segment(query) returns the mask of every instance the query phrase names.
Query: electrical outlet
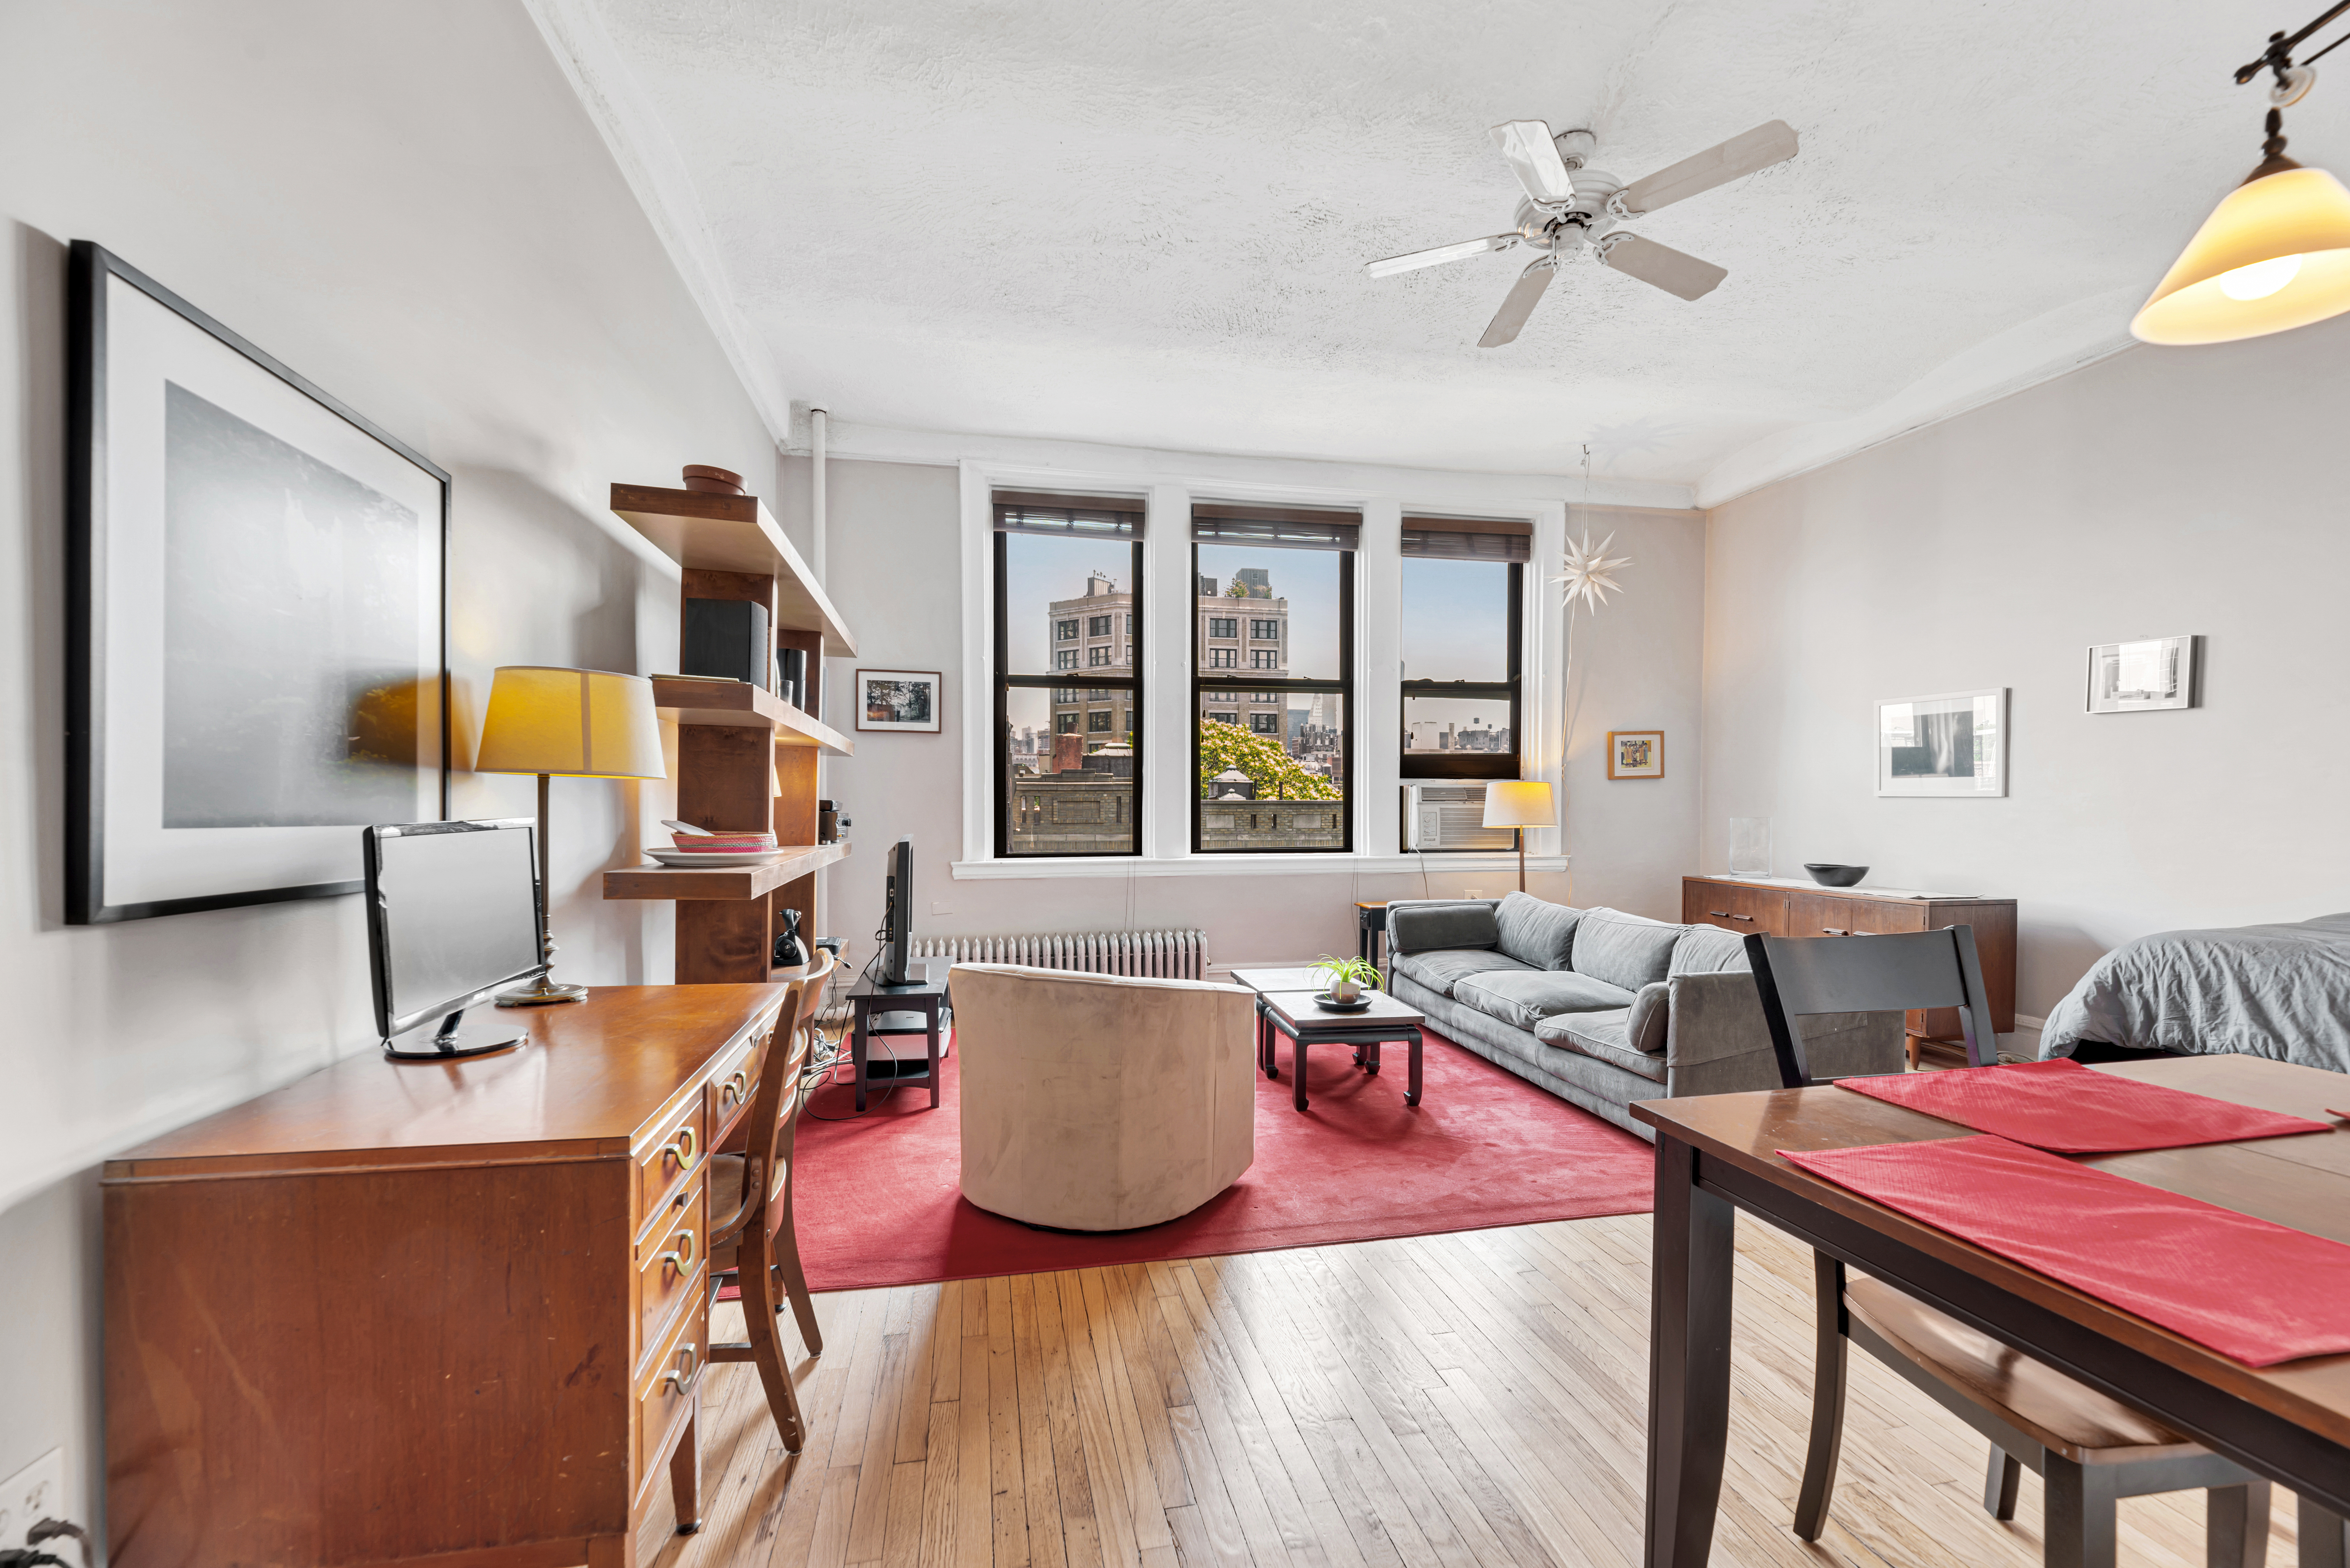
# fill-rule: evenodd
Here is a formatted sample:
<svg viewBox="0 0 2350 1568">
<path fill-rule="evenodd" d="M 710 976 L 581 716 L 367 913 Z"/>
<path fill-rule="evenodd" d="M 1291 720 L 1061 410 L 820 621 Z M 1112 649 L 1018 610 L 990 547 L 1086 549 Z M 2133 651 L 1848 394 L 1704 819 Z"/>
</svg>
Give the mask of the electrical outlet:
<svg viewBox="0 0 2350 1568">
<path fill-rule="evenodd" d="M 26 1548 L 26 1532 L 45 1518 L 64 1518 L 64 1468 L 62 1449 L 55 1449 L 0 1483 L 0 1552 Z"/>
<path fill-rule="evenodd" d="M 932 916 L 949 915 L 953 912 L 950 901 L 931 900 L 930 911 Z"/>
<path fill-rule="evenodd" d="M 1482 895 L 1481 888 L 1470 888 L 1465 890 L 1465 896 L 1471 899 L 1481 898 Z"/>
</svg>

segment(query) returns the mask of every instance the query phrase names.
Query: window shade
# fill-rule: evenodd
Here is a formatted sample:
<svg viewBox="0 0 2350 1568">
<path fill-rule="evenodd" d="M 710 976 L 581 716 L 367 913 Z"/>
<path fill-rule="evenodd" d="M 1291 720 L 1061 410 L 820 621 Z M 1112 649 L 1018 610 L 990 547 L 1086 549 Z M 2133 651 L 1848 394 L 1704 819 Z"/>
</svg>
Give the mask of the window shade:
<svg viewBox="0 0 2350 1568">
<path fill-rule="evenodd" d="M 1406 556 L 1524 563 L 1530 559 L 1532 524 L 1521 520 L 1407 516 L 1402 520 L 1401 554 Z"/>
<path fill-rule="evenodd" d="M 1139 497 L 1091 496 L 1046 493 L 996 491 L 993 495 L 995 530 L 1066 537 L 1133 540 L 1144 535 L 1144 501 Z"/>
<path fill-rule="evenodd" d="M 1351 551 L 1357 549 L 1361 519 L 1357 512 L 1201 504 L 1192 507 L 1192 538 L 1197 543 Z"/>
</svg>

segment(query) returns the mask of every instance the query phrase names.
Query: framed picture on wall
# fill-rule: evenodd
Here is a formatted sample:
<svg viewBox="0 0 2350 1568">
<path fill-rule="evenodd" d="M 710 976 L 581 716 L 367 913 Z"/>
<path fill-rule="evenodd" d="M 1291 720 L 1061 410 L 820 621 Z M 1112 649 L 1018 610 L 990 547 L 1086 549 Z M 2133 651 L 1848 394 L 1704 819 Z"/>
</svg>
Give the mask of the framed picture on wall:
<svg viewBox="0 0 2350 1568">
<path fill-rule="evenodd" d="M 2199 637 L 2176 636 L 2091 646 L 2088 650 L 2087 711 L 2095 714 L 2186 709 L 2199 704 Z"/>
<path fill-rule="evenodd" d="M 447 807 L 446 556 L 451 477 L 418 452 L 98 244 L 75 241 L 69 268 L 67 671 L 67 900 L 69 923 L 94 924 L 360 891 L 362 826 L 442 819 Z"/>
<path fill-rule="evenodd" d="M 857 729 L 864 731 L 939 732 L 942 724 L 942 675 L 939 672 L 860 670 L 857 670 Z"/>
<path fill-rule="evenodd" d="M 1877 794 L 1882 796 L 1989 798 L 2006 795 L 2008 689 L 1997 688 L 1877 701 Z"/>
<path fill-rule="evenodd" d="M 1663 735 L 1661 731 L 1619 731 L 1607 732 L 1607 778 L 1612 779 L 1652 779 L 1664 777 Z"/>
</svg>

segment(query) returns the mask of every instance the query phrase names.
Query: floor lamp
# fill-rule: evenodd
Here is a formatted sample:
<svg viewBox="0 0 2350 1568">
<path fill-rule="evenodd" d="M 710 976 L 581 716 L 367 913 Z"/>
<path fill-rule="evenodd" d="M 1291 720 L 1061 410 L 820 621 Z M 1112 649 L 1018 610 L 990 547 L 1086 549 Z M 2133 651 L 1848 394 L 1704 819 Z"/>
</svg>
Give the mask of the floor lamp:
<svg viewBox="0 0 2350 1568">
<path fill-rule="evenodd" d="M 650 681 L 641 677 L 568 668 L 515 666 L 495 669 L 474 771 L 536 774 L 540 940 L 549 969 L 532 985 L 499 995 L 499 1006 L 524 1006 L 584 1000 L 587 987 L 556 982 L 550 974 L 555 946 L 549 929 L 549 781 L 555 775 L 607 778 L 665 778 L 667 774 Z"/>
<path fill-rule="evenodd" d="M 1551 784 L 1541 781 L 1492 781 L 1487 786 L 1482 826 L 1515 828 L 1519 867 L 1519 891 L 1525 891 L 1525 857 L 1523 831 L 1526 826 L 1557 825 Z"/>
</svg>

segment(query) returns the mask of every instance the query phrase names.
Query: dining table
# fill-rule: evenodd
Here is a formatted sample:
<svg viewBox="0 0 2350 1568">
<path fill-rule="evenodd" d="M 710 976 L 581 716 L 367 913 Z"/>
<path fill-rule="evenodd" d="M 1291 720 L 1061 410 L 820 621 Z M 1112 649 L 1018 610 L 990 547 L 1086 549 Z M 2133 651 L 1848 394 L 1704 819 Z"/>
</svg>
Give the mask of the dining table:
<svg viewBox="0 0 2350 1568">
<path fill-rule="evenodd" d="M 1803 1088 L 1636 1102 L 1631 1115 L 1655 1131 L 1656 1175 L 1644 1563 L 1650 1568 L 1700 1568 L 1709 1561 L 1729 1431 L 1734 1214 L 1738 1210 L 2195 1438 L 2338 1516 L 2350 1514 L 2350 1355 L 2318 1355 L 2266 1366 L 2249 1366 L 2049 1276 L 1801 1169 L 1780 1154 L 1963 1137 L 1970 1128 L 1830 1084 Z M 2327 1131 L 2075 1158 L 2126 1179 L 2350 1244 L 2350 1076 L 2251 1055 L 2197 1055 L 2102 1064 L 2095 1070 L 2330 1124 Z"/>
</svg>

